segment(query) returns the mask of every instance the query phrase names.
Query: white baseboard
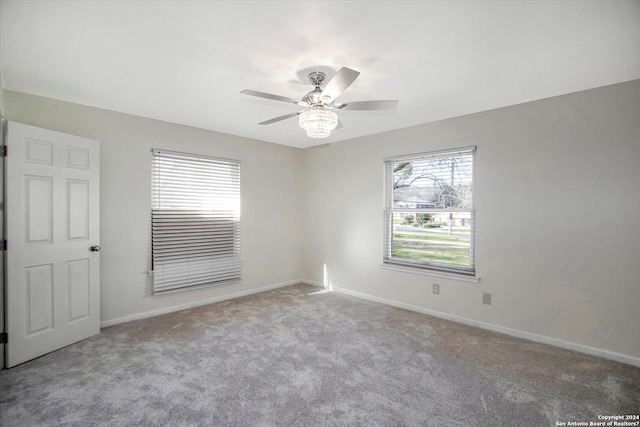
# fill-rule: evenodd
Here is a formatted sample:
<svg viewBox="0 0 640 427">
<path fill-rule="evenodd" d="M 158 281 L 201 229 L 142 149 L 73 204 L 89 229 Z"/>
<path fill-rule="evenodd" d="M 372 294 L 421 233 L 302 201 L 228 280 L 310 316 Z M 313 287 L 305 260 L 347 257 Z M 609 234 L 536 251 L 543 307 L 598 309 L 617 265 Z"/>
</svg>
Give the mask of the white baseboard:
<svg viewBox="0 0 640 427">
<path fill-rule="evenodd" d="M 346 289 L 333 287 L 334 291 L 348 295 L 384 304 L 425 314 L 459 323 L 492 331 L 515 337 L 574 351 L 623 363 L 638 367 L 640 367 L 640 358 L 617 353 L 601 349 L 567 341 L 509 328 L 495 325 L 420 307 Z M 318 282 L 308 281 L 302 281 L 311 285 L 324 287 L 324 285 Z"/>
<path fill-rule="evenodd" d="M 107 327 L 122 323 L 174 312 L 205 305 L 232 299 L 263 292 L 300 283 L 307 283 L 302 279 L 300 280 L 293 280 L 270 285 L 254 289 L 224 295 L 203 300 L 200 300 L 189 303 L 173 306 L 163 308 L 135 314 L 113 319 L 107 320 L 101 322 L 101 328 Z"/>
</svg>

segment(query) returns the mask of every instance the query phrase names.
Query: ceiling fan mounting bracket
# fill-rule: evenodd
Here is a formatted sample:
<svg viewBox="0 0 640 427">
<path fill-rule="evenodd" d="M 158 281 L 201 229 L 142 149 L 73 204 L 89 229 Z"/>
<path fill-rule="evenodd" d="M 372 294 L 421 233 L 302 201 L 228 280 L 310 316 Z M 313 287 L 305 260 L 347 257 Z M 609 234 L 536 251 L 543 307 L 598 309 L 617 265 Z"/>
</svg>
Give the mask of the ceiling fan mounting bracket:
<svg viewBox="0 0 640 427">
<path fill-rule="evenodd" d="M 323 85 L 326 79 L 326 74 L 322 72 L 318 71 L 314 71 L 316 72 L 312 72 L 308 75 L 310 83 L 317 87 Z"/>
</svg>

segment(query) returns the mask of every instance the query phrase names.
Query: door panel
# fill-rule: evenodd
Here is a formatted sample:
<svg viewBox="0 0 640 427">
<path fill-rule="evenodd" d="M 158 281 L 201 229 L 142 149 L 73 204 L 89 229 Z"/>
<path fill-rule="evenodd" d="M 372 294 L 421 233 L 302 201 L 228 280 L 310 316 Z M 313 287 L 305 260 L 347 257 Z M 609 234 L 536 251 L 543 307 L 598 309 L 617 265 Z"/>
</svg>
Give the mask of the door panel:
<svg viewBox="0 0 640 427">
<path fill-rule="evenodd" d="M 73 180 L 67 179 L 67 201 L 68 217 L 67 238 L 69 241 L 74 240 L 89 240 L 89 232 L 89 181 L 83 180 Z"/>
<path fill-rule="evenodd" d="M 69 299 L 69 320 L 72 321 L 83 319 L 89 317 L 90 313 L 90 291 L 89 287 L 90 279 L 90 260 L 87 258 L 80 260 L 67 261 L 67 271 Z"/>
<path fill-rule="evenodd" d="M 16 123 L 10 121 L 7 125 L 6 190 L 6 207 L 5 216 L 7 235 L 7 324 L 8 338 L 6 366 L 11 367 L 99 333 L 100 321 L 99 304 L 99 253 L 90 251 L 91 245 L 99 245 L 99 145 L 97 141 Z"/>
<path fill-rule="evenodd" d="M 38 333 L 48 331 L 53 329 L 53 264 L 47 264 L 45 265 L 25 267 L 26 308 L 27 326 L 27 337 L 31 336 Z"/>
<path fill-rule="evenodd" d="M 26 234 L 25 239 L 27 245 L 40 244 L 44 243 L 48 244 L 52 242 L 52 230 L 53 220 L 52 203 L 53 181 L 51 177 L 35 176 L 25 176 L 25 195 L 26 225 L 25 230 Z"/>
</svg>

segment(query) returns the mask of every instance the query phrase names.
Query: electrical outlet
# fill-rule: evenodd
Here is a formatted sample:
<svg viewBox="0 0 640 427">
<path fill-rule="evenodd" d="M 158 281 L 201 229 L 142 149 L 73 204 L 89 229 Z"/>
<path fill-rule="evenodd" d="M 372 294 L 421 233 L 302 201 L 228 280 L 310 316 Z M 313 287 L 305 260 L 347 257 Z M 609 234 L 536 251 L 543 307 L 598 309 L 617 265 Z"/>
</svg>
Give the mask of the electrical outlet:
<svg viewBox="0 0 640 427">
<path fill-rule="evenodd" d="M 440 285 L 436 283 L 433 283 L 433 294 L 439 295 L 440 291 Z"/>
<path fill-rule="evenodd" d="M 491 300 L 492 296 L 491 293 L 483 293 L 483 304 L 490 305 L 491 305 Z"/>
</svg>

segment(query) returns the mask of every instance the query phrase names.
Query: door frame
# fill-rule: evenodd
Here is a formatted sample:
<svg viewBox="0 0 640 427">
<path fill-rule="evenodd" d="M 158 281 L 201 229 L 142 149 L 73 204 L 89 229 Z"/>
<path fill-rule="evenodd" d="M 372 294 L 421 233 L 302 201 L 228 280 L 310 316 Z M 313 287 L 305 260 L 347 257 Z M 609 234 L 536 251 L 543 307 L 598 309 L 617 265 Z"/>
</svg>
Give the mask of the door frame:
<svg viewBox="0 0 640 427">
<path fill-rule="evenodd" d="M 5 157 L 0 158 L 0 242 L 3 243 L 1 248 L 2 256 L 0 256 L 0 333 L 2 333 L 2 337 L 6 337 L 5 307 L 6 295 L 5 265 L 6 259 L 6 252 L 4 248 L 5 231 L 6 225 L 4 219 L 4 215 L 5 205 L 4 201 L 5 197 Z M 0 149 L 4 154 L 5 144 L 5 137 L 6 127 L 0 104 Z M 6 368 L 5 355 L 6 347 L 4 340 L 0 340 L 0 369 Z"/>
</svg>

